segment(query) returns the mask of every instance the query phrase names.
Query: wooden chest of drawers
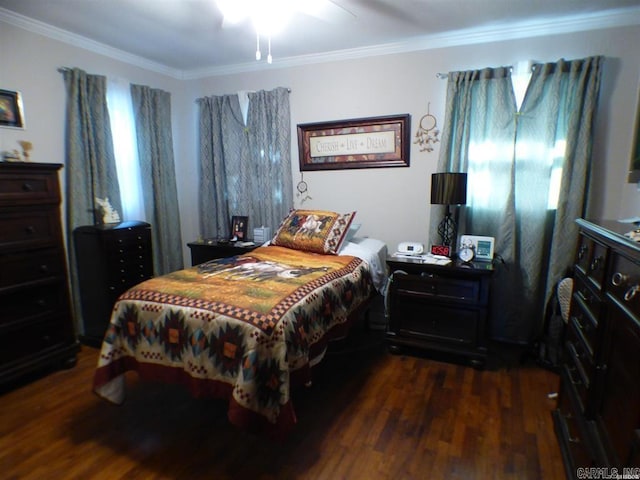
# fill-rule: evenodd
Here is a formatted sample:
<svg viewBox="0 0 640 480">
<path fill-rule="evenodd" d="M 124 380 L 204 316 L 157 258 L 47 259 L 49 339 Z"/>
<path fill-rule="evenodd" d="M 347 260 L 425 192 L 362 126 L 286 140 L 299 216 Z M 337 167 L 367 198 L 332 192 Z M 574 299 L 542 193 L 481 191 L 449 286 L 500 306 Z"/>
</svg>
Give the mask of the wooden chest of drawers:
<svg viewBox="0 0 640 480">
<path fill-rule="evenodd" d="M 111 311 L 119 295 L 131 287 L 153 276 L 153 262 L 150 224 L 143 222 L 130 221 L 121 223 L 79 227 L 74 230 L 74 240 L 79 278 L 83 325 L 84 329 L 80 338 L 83 343 L 93 346 L 100 346 L 110 320 Z"/>
<path fill-rule="evenodd" d="M 624 468 L 640 467 L 640 249 L 640 245 L 624 237 L 621 233 L 629 229 L 628 225 L 607 222 L 605 226 L 578 219 L 580 234 L 575 263 L 574 288 L 568 325 L 566 330 L 558 407 L 554 413 L 554 421 L 567 472 L 568 478 L 574 478 L 578 468 L 617 468 L 621 475 Z"/>
<path fill-rule="evenodd" d="M 65 252 L 62 235 L 58 173 L 62 166 L 58 164 L 14 163 L 0 163 L 0 384 L 14 380 L 29 372 L 49 366 L 74 365 L 79 347 L 74 330 L 70 307 Z"/>
</svg>

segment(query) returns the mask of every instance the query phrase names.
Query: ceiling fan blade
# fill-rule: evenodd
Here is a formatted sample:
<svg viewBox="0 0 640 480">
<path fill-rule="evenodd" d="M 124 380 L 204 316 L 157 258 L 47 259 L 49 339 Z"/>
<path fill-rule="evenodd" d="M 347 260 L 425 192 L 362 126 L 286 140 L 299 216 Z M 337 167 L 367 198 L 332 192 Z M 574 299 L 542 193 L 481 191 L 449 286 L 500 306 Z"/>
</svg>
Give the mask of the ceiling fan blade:
<svg viewBox="0 0 640 480">
<path fill-rule="evenodd" d="M 315 17 L 330 23 L 341 23 L 354 20 L 357 17 L 351 12 L 345 8 L 330 0 L 314 0 L 310 1 L 302 1 L 296 3 L 296 9 L 300 12 L 307 15 Z"/>
</svg>

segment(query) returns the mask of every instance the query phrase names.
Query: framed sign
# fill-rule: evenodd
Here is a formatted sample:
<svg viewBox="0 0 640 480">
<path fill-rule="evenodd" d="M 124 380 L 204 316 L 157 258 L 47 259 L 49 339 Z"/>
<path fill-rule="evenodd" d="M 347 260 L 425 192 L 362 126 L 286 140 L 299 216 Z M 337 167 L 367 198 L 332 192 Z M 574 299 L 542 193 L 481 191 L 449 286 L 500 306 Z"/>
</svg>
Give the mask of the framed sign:
<svg viewBox="0 0 640 480">
<path fill-rule="evenodd" d="M 409 159 L 410 141 L 410 114 L 305 124 L 299 124 L 297 128 L 300 166 L 300 171 L 347 169 L 385 167 L 408 167 L 410 163 Z"/>
<path fill-rule="evenodd" d="M 22 101 L 20 93 L 18 92 L 0 89 L 0 126 L 18 128 L 24 128 L 24 123 Z"/>
</svg>

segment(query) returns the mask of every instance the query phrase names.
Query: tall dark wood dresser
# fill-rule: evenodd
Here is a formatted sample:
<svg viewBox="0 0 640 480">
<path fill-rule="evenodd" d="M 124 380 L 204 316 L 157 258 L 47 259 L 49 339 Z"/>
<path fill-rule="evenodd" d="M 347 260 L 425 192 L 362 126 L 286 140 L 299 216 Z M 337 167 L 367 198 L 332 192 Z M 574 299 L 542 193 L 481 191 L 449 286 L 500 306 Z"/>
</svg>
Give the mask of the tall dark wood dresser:
<svg viewBox="0 0 640 480">
<path fill-rule="evenodd" d="M 74 237 L 84 332 L 80 337 L 83 344 L 96 347 L 100 346 L 109 323 L 112 309 L 118 297 L 128 289 L 143 281 L 153 277 L 153 267 L 151 227 L 148 223 L 136 221 L 128 221 L 119 223 L 79 227 L 74 230 Z"/>
<path fill-rule="evenodd" d="M 579 219 L 579 239 L 574 268 L 574 289 L 565 339 L 560 391 L 557 408 L 554 412 L 554 422 L 568 478 L 579 478 L 584 468 L 603 468 L 611 475 L 616 468 L 620 478 L 634 478 L 640 471 L 640 244 L 624 236 L 635 226 L 616 222 L 591 222 Z"/>
<path fill-rule="evenodd" d="M 62 165 L 52 164 L 13 162 L 0 162 L 0 385 L 15 381 L 27 373 L 46 368 L 75 365 L 79 344 L 76 338 L 70 306 L 65 248 L 63 241 L 60 205 L 61 200 L 58 173 Z"/>
</svg>

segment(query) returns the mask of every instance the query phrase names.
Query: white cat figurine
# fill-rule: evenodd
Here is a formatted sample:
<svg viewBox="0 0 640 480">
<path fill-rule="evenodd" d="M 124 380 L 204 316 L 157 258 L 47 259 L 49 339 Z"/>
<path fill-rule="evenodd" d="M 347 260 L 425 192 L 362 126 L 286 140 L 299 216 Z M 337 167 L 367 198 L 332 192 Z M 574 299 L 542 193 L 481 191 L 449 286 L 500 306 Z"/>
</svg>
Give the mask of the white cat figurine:
<svg viewBox="0 0 640 480">
<path fill-rule="evenodd" d="M 101 199 L 95 196 L 95 201 L 99 208 L 98 208 L 102 214 L 102 224 L 113 223 L 120 223 L 120 217 L 118 213 L 112 206 L 109 201 L 108 197 L 105 197 L 105 199 Z"/>
</svg>

